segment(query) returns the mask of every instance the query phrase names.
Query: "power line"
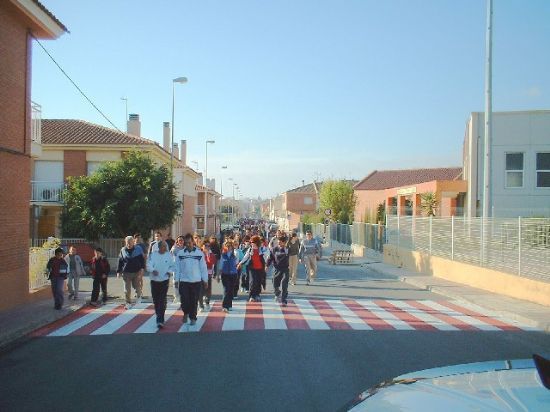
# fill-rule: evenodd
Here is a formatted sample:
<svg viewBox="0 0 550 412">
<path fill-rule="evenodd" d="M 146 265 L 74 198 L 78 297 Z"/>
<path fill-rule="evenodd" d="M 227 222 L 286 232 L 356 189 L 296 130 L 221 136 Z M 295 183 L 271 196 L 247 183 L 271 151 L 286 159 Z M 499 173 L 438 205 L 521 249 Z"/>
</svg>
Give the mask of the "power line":
<svg viewBox="0 0 550 412">
<path fill-rule="evenodd" d="M 91 100 L 80 88 L 53 57 L 37 38 L 31 33 L 31 35 L 38 44 L 50 58 L 59 69 L 67 78 L 74 86 L 80 93 L 101 115 L 105 119 L 118 131 L 122 133 L 122 131 L 102 112 Z"/>
</svg>

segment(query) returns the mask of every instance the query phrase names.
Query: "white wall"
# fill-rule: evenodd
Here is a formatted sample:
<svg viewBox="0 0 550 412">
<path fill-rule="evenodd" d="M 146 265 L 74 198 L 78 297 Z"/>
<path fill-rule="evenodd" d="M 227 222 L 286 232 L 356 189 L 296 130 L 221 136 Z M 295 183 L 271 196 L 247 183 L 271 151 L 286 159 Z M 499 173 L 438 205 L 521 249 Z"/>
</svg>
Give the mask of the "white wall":
<svg viewBox="0 0 550 412">
<path fill-rule="evenodd" d="M 492 167 L 491 176 L 491 195 L 494 217 L 538 216 L 550 216 L 550 188 L 536 188 L 536 152 L 550 152 L 550 111 L 526 111 L 524 112 L 499 112 L 493 113 L 493 132 L 491 150 Z M 484 113 L 472 113 L 467 129 L 465 144 L 467 148 L 464 158 L 465 168 L 468 174 L 468 193 L 466 202 L 467 216 L 475 216 L 475 201 L 483 198 L 484 128 Z M 523 188 L 505 188 L 505 157 L 507 152 L 524 152 L 523 163 Z"/>
</svg>

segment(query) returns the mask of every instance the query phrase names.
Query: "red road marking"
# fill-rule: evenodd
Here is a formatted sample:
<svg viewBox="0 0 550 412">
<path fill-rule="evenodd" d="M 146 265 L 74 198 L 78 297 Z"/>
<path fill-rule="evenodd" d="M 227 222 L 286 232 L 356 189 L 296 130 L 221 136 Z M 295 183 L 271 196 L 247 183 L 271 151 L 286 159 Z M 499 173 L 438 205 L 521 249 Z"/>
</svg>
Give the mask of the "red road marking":
<svg viewBox="0 0 550 412">
<path fill-rule="evenodd" d="M 405 301 L 410 305 L 416 308 L 421 310 L 426 313 L 462 330 L 475 331 L 479 331 L 479 329 L 472 325 L 466 323 L 460 320 L 446 314 L 440 312 L 417 301 Z"/>
<path fill-rule="evenodd" d="M 310 329 L 308 324 L 301 313 L 301 312 L 294 302 L 290 299 L 287 306 L 282 306 L 281 309 L 288 329 L 306 329 L 306 330 Z"/>
<path fill-rule="evenodd" d="M 141 311 L 127 323 L 113 333 L 114 334 L 126 334 L 133 333 L 153 315 L 155 314 L 154 309 L 154 305 L 151 304 Z"/>
<path fill-rule="evenodd" d="M 263 330 L 265 327 L 263 317 L 263 310 L 260 302 L 246 302 L 246 312 L 245 317 L 244 330 Z"/>
<path fill-rule="evenodd" d="M 503 322 L 485 315 L 483 315 L 463 307 L 458 306 L 450 302 L 446 301 L 438 301 L 439 304 L 447 307 L 455 311 L 463 314 L 477 319 L 483 322 L 499 328 L 503 330 L 512 331 L 520 331 L 521 329 L 517 327 Z"/>
<path fill-rule="evenodd" d="M 330 329 L 337 330 L 351 330 L 352 328 L 343 318 L 339 316 L 337 312 L 325 301 L 315 300 L 309 300 L 310 304 L 314 307 L 321 316 L 324 322 L 329 325 Z"/>
<path fill-rule="evenodd" d="M 42 327 L 30 333 L 28 336 L 35 337 L 45 336 L 62 327 L 65 326 L 95 310 L 95 308 L 91 306 L 86 306 L 60 319 Z"/>
<path fill-rule="evenodd" d="M 119 305 L 103 315 L 89 323 L 74 331 L 69 335 L 88 335 L 118 316 L 125 310 L 123 305 Z"/>
<path fill-rule="evenodd" d="M 363 306 L 352 300 L 343 300 L 342 302 L 351 310 L 362 320 L 375 330 L 395 330 L 395 328 L 374 314 L 374 313 Z"/>
<path fill-rule="evenodd" d="M 211 306 L 211 310 L 207 313 L 207 317 L 200 331 L 201 332 L 217 332 L 222 331 L 223 323 L 226 317 L 226 313 L 222 311 L 222 304 L 219 300 Z"/>
<path fill-rule="evenodd" d="M 438 329 L 431 325 L 419 319 L 411 314 L 387 301 L 383 300 L 373 300 L 374 303 L 385 310 L 391 313 L 398 318 L 418 330 L 433 331 L 437 331 Z"/>
<path fill-rule="evenodd" d="M 164 327 L 159 329 L 157 333 L 176 333 L 180 329 L 182 325 L 183 313 L 181 309 L 182 308 L 178 308 L 176 312 L 166 321 Z"/>
</svg>

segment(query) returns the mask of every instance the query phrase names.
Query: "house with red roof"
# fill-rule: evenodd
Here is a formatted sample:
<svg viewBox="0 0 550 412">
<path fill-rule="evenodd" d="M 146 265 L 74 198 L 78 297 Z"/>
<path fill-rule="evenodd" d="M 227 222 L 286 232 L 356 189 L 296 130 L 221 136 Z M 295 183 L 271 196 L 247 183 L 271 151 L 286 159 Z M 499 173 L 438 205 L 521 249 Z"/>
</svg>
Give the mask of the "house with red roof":
<svg viewBox="0 0 550 412">
<path fill-rule="evenodd" d="M 204 204 L 208 201 L 207 233 L 215 233 L 217 220 L 216 211 L 220 196 L 216 191 L 203 185 L 201 174 L 186 165 L 186 141 L 181 141 L 181 152 L 174 146 L 173 157 L 169 147 L 169 138 L 162 146 L 155 141 L 141 137 L 139 115 L 131 114 L 128 123 L 128 133 L 80 120 L 70 119 L 41 119 L 41 151 L 32 161 L 32 188 L 31 205 L 33 220 L 31 224 L 31 237 L 40 239 L 55 235 L 61 237 L 60 220 L 63 203 L 62 193 L 69 177 L 90 175 L 104 163 L 121 159 L 127 151 L 136 150 L 144 152 L 159 166 L 172 164 L 178 199 L 182 202 L 182 209 L 171 227 L 161 230 L 166 235 L 170 233 L 173 237 L 190 232 L 204 232 Z M 164 123 L 164 136 L 170 136 L 169 123 Z"/>
<path fill-rule="evenodd" d="M 408 215 L 421 216 L 421 194 L 426 193 L 434 193 L 438 204 L 436 215 L 443 216 L 461 215 L 468 183 L 462 179 L 462 167 L 449 167 L 445 168 L 415 169 L 373 171 L 353 187 L 357 200 L 355 210 L 355 221 L 377 223 L 377 212 L 381 207 L 386 214 Z"/>
</svg>

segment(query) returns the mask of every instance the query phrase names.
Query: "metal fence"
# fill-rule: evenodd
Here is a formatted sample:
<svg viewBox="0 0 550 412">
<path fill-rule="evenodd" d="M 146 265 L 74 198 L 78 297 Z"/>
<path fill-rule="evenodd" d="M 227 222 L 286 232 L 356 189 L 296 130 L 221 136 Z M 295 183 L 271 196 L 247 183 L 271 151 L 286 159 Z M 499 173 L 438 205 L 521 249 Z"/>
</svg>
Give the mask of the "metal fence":
<svg viewBox="0 0 550 412">
<path fill-rule="evenodd" d="M 61 238 L 61 247 L 67 252 L 69 246 L 73 245 L 77 246 L 80 244 L 84 244 L 88 245 L 92 247 L 101 247 L 104 252 L 104 256 L 111 258 L 117 258 L 121 249 L 124 245 L 124 239 L 110 238 L 106 238 L 95 241 L 90 241 L 85 239 L 79 238 Z M 30 239 L 30 247 L 42 247 L 48 239 Z"/>
<path fill-rule="evenodd" d="M 333 223 L 327 225 L 321 224 L 300 224 L 300 232 L 304 234 L 306 230 L 311 230 L 314 237 L 332 241 L 347 245 L 351 247 L 352 244 L 361 246 L 381 252 L 385 241 L 385 226 L 376 224 L 363 223 L 355 221 L 352 225 Z"/>
<path fill-rule="evenodd" d="M 476 218 L 454 217 L 445 218 L 398 216 L 387 216 L 387 243 L 399 247 L 427 253 L 431 255 L 471 264 L 547 282 L 550 282 L 550 219 L 524 218 Z"/>
<path fill-rule="evenodd" d="M 29 290 L 35 290 L 45 286 L 50 282 L 47 278 L 46 266 L 49 259 L 54 256 L 54 249 L 46 249 L 39 247 L 29 248 Z"/>
</svg>

